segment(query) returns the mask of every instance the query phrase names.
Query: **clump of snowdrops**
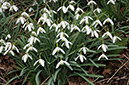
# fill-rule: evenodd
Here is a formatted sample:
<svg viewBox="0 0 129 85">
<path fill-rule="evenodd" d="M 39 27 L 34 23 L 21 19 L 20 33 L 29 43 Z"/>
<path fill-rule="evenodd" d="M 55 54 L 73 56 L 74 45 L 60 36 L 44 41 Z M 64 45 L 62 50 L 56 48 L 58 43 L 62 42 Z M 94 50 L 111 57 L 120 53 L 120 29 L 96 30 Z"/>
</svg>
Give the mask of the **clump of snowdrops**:
<svg viewBox="0 0 129 85">
<path fill-rule="evenodd" d="M 3 16 L 3 21 L 5 18 L 8 20 L 1 28 L 1 33 L 2 33 L 0 41 L 0 53 L 4 55 L 10 55 L 16 62 L 20 66 L 15 66 L 21 71 L 20 75 L 13 78 L 7 84 L 11 82 L 11 81 L 15 79 L 26 75 L 25 80 L 24 78 L 23 84 L 28 81 L 34 84 L 38 85 L 47 83 L 49 85 L 63 85 L 68 82 L 68 79 L 73 76 L 80 76 L 89 83 L 94 84 L 88 80 L 88 77 L 97 77 L 101 78 L 104 76 L 99 75 L 91 74 L 87 71 L 90 66 L 94 66 L 98 68 L 105 65 L 100 63 L 99 61 L 112 59 L 111 57 L 117 56 L 119 54 L 107 53 L 110 51 L 118 49 L 122 49 L 125 47 L 121 47 L 115 44 L 116 41 L 122 41 L 122 39 L 116 35 L 114 30 L 115 24 L 110 16 L 98 7 L 96 2 L 92 0 L 86 2 L 86 6 L 83 10 L 79 3 L 74 1 L 64 0 L 59 1 L 57 0 L 53 0 L 47 1 L 43 0 L 44 6 L 40 6 L 40 4 L 36 1 L 32 3 L 30 7 L 29 7 L 23 11 L 19 11 L 19 9 L 15 4 L 11 5 L 12 3 L 1 0 L 0 16 Z M 109 0 L 106 5 L 110 4 L 115 5 L 115 0 Z M 4 13 L 10 12 L 10 16 L 6 18 Z M 14 18 L 10 23 L 9 20 L 12 16 Z M 7 22 L 9 22 L 9 28 L 6 27 Z M 39 79 L 42 78 L 42 80 Z M 2 24 L 2 19 L 1 22 Z"/>
</svg>

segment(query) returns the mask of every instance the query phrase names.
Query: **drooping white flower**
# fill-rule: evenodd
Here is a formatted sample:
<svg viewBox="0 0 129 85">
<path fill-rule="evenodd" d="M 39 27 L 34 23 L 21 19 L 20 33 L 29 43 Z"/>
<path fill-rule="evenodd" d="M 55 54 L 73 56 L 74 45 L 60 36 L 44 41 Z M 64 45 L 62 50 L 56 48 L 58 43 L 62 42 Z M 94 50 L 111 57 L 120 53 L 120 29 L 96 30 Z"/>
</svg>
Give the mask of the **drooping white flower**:
<svg viewBox="0 0 129 85">
<path fill-rule="evenodd" d="M 31 46 L 26 50 L 27 54 L 31 49 L 31 51 L 34 50 L 36 52 L 38 52 L 38 50 L 32 46 Z"/>
<path fill-rule="evenodd" d="M 56 65 L 56 69 L 61 65 L 67 64 L 65 65 L 71 65 L 69 63 L 63 60 L 59 60 L 61 61 L 57 63 L 59 64 Z"/>
<path fill-rule="evenodd" d="M 18 7 L 16 5 L 12 5 L 9 10 L 10 11 L 14 10 L 16 13 L 18 11 Z"/>
<path fill-rule="evenodd" d="M 4 48 L 4 46 L 0 46 L 0 54 Z"/>
<path fill-rule="evenodd" d="M 37 31 L 37 35 L 39 35 L 39 32 L 43 33 L 47 33 L 46 32 L 42 27 L 39 27 Z"/>
<path fill-rule="evenodd" d="M 23 24 L 24 24 L 26 20 L 24 17 L 19 17 L 16 22 L 17 25 L 20 21 L 22 25 Z"/>
<path fill-rule="evenodd" d="M 70 4 L 67 8 L 68 11 L 69 7 L 73 12 L 74 10 L 74 6 Z"/>
<path fill-rule="evenodd" d="M 88 51 L 90 50 L 86 47 L 81 47 L 83 48 L 80 48 L 79 52 L 83 51 L 84 54 L 86 54 L 87 49 Z"/>
<path fill-rule="evenodd" d="M 78 13 L 80 10 L 83 14 L 84 11 L 80 8 L 78 6 L 75 12 L 75 14 L 79 14 Z"/>
<path fill-rule="evenodd" d="M 97 20 L 93 22 L 92 26 L 93 26 L 96 28 L 98 24 L 101 26 L 103 26 L 100 20 L 97 19 Z M 94 26 L 94 25 L 95 25 L 96 26 Z"/>
<path fill-rule="evenodd" d="M 115 5 L 116 0 L 110 0 L 107 2 L 107 6 L 110 2 L 111 3 Z"/>
<path fill-rule="evenodd" d="M 112 36 L 110 32 L 108 31 L 102 35 L 102 38 L 106 36 L 106 35 L 110 37 L 112 40 Z"/>
<path fill-rule="evenodd" d="M 0 13 L 3 13 L 3 9 L 1 7 L 0 9 Z"/>
<path fill-rule="evenodd" d="M 43 23 L 41 24 L 44 24 L 46 22 L 48 26 L 51 26 L 51 23 L 53 23 L 52 20 L 46 17 L 40 17 L 38 21 L 38 25 L 39 24 L 41 20 Z"/>
<path fill-rule="evenodd" d="M 95 30 L 91 32 L 91 37 L 94 37 L 94 35 L 97 39 L 99 36 L 97 32 L 101 32 L 99 30 Z"/>
<path fill-rule="evenodd" d="M 63 29 L 70 24 L 66 21 L 64 21 L 62 20 L 58 25 L 58 27 L 61 27 L 62 25 Z"/>
<path fill-rule="evenodd" d="M 108 46 L 104 44 L 100 45 L 97 49 L 98 50 L 102 47 L 103 50 L 105 53 L 108 48 Z"/>
<path fill-rule="evenodd" d="M 57 2 L 59 0 L 54 0 L 52 1 Z"/>
<path fill-rule="evenodd" d="M 74 0 L 71 0 L 70 3 L 71 4 L 76 3 Z"/>
<path fill-rule="evenodd" d="M 11 50 L 12 46 L 12 43 L 10 42 L 6 42 L 5 45 L 5 50 Z"/>
<path fill-rule="evenodd" d="M 61 10 L 62 9 L 65 14 L 68 10 L 65 6 L 62 6 L 58 8 L 57 11 Z"/>
<path fill-rule="evenodd" d="M 33 12 L 35 10 L 33 8 L 29 8 L 28 12 Z"/>
<path fill-rule="evenodd" d="M 53 23 L 50 27 L 50 31 L 51 30 L 53 26 L 54 28 L 55 26 L 56 30 L 55 29 L 56 33 L 59 27 L 58 25 L 54 23 L 54 25 Z"/>
<path fill-rule="evenodd" d="M 100 8 L 97 8 L 93 11 L 95 14 L 96 10 L 99 14 L 102 10 Z"/>
<path fill-rule="evenodd" d="M 32 56 L 30 56 L 27 52 L 26 54 L 22 56 L 22 60 L 26 63 L 26 62 L 28 58 L 28 57 L 32 60 L 33 60 Z"/>
<path fill-rule="evenodd" d="M 60 38 L 65 37 L 63 36 L 69 37 L 68 34 L 65 33 L 65 32 L 62 32 L 58 33 L 56 37 L 59 37 L 60 35 Z"/>
<path fill-rule="evenodd" d="M 33 45 L 29 43 L 27 44 L 22 48 L 25 49 L 28 47 L 33 46 Z"/>
<path fill-rule="evenodd" d="M 11 36 L 9 33 L 5 38 L 6 41 L 9 37 L 10 40 Z"/>
<path fill-rule="evenodd" d="M 58 43 L 59 41 L 63 41 L 67 42 L 68 41 L 65 37 L 61 37 L 55 42 Z"/>
<path fill-rule="evenodd" d="M 70 47 L 68 46 L 73 44 L 69 41 L 65 41 L 61 46 L 65 46 L 64 45 L 68 48 Z"/>
<path fill-rule="evenodd" d="M 121 41 L 121 38 L 117 37 L 119 36 L 114 36 L 112 39 L 114 44 L 117 38 L 118 39 Z"/>
<path fill-rule="evenodd" d="M 8 49 L 8 51 L 7 49 L 3 55 L 7 55 L 5 54 L 10 53 L 14 56 L 15 55 L 13 51 Z"/>
<path fill-rule="evenodd" d="M 78 20 L 80 16 L 80 14 L 77 14 L 73 17 L 77 20 Z"/>
<path fill-rule="evenodd" d="M 80 53 L 75 59 L 75 61 L 77 61 L 78 57 L 83 64 L 84 59 L 85 60 L 87 60 L 85 56 Z"/>
<path fill-rule="evenodd" d="M 92 32 L 92 29 L 87 25 L 83 27 L 81 31 L 83 32 L 87 32 L 87 36 L 88 35 Z"/>
<path fill-rule="evenodd" d="M 89 5 L 93 3 L 93 4 L 97 5 L 98 4 L 94 1 L 92 0 L 90 1 L 89 1 L 87 5 Z"/>
<path fill-rule="evenodd" d="M 90 23 L 88 21 L 88 19 L 93 20 L 92 17 L 88 16 L 85 16 L 80 22 L 81 25 L 83 21 L 84 23 L 84 20 L 86 24 Z"/>
<path fill-rule="evenodd" d="M 53 51 L 52 54 L 53 55 L 57 54 L 55 53 L 60 51 L 64 54 L 66 53 L 62 50 L 64 49 L 61 49 L 61 48 L 57 46 Z"/>
<path fill-rule="evenodd" d="M 14 49 L 18 52 L 16 53 L 19 53 L 19 49 L 14 45 L 13 44 L 12 49 L 13 51 Z"/>
<path fill-rule="evenodd" d="M 36 41 L 40 42 L 41 41 L 37 38 L 33 36 L 31 36 L 28 40 L 29 43 L 32 44 L 34 43 L 32 42 L 36 43 Z"/>
<path fill-rule="evenodd" d="M 0 39 L 0 42 L 5 45 L 6 44 L 5 41 L 6 40 Z"/>
<path fill-rule="evenodd" d="M 107 61 L 108 59 L 108 58 L 103 52 L 102 55 L 97 59 L 99 60 L 104 57 L 104 59 L 105 57 Z"/>
<path fill-rule="evenodd" d="M 40 63 L 42 67 L 44 67 L 45 61 L 42 59 L 40 59 L 36 61 L 33 66 L 34 66 L 39 62 Z"/>
<path fill-rule="evenodd" d="M 25 12 L 24 12 L 20 15 L 28 17 L 30 16 Z"/>
<path fill-rule="evenodd" d="M 30 30 L 31 32 L 33 28 L 33 31 L 35 29 L 33 23 L 27 23 L 26 27 L 25 28 L 26 31 L 28 27 L 29 32 Z"/>
<path fill-rule="evenodd" d="M 113 26 L 114 25 L 113 21 L 109 18 L 108 17 L 105 21 L 104 19 L 103 26 L 106 22 L 110 22 Z"/>
<path fill-rule="evenodd" d="M 1 7 L 3 8 L 1 9 L 8 9 L 10 7 L 10 3 L 8 2 L 4 2 Z"/>
<path fill-rule="evenodd" d="M 32 5 L 33 6 L 38 4 L 36 0 L 35 0 Z"/>
<path fill-rule="evenodd" d="M 69 32 L 72 32 L 74 30 L 78 30 L 80 32 L 79 26 L 78 28 L 76 25 L 72 24 L 71 27 L 71 31 Z"/>
<path fill-rule="evenodd" d="M 6 0 L 0 0 L 0 3 L 2 3 Z"/>
</svg>

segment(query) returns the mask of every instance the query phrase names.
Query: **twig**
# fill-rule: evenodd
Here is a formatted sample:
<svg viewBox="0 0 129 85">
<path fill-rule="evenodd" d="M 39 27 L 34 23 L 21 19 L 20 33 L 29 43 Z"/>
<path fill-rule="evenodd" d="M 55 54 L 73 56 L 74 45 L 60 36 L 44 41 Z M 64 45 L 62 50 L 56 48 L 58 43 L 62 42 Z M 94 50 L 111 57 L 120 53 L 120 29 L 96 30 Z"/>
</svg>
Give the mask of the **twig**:
<svg viewBox="0 0 129 85">
<path fill-rule="evenodd" d="M 108 83 L 116 74 L 116 72 L 117 74 L 119 70 L 127 63 L 128 63 L 129 60 L 127 61 L 120 67 L 119 68 L 112 76 L 113 77 L 109 78 L 110 79 L 106 82 Z"/>
<path fill-rule="evenodd" d="M 42 85 L 51 77 L 49 76 L 40 84 Z"/>
<path fill-rule="evenodd" d="M 129 69 L 125 64 L 126 69 L 128 69 L 129 71 Z M 123 63 L 120 59 L 119 61 L 123 64 Z"/>
<path fill-rule="evenodd" d="M 0 76 L 0 80 L 1 79 L 6 83 L 8 82 Z"/>
</svg>

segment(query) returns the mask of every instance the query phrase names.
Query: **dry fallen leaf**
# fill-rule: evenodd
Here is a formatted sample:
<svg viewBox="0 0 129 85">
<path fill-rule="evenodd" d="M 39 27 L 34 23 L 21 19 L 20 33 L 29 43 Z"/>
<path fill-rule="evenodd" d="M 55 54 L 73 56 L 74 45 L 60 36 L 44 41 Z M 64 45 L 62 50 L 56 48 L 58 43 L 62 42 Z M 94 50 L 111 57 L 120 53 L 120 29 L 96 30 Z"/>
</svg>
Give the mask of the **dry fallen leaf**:
<svg viewBox="0 0 129 85">
<path fill-rule="evenodd" d="M 101 73 L 105 76 L 108 72 L 108 74 L 111 74 L 111 70 L 109 69 L 104 69 L 103 73 Z"/>
</svg>

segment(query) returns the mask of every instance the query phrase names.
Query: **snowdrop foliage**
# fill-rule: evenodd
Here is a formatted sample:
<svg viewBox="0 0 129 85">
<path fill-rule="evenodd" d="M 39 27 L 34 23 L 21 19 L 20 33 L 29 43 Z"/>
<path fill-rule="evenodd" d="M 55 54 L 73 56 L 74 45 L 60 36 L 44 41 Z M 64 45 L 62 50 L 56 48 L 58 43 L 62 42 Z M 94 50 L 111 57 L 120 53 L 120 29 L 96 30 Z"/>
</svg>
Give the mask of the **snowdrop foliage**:
<svg viewBox="0 0 129 85">
<path fill-rule="evenodd" d="M 0 0 L 1 7 L 0 8 L 0 14 L 6 12 L 9 8 L 9 12 L 13 14 L 14 13 L 13 18 L 12 16 L 13 20 L 12 22 L 10 20 L 9 24 L 14 22 L 14 27 L 9 26 L 11 27 L 5 28 L 3 25 L 3 29 L 9 30 L 7 31 L 5 30 L 5 34 L 2 34 L 0 38 L 0 53 L 4 55 L 12 55 L 13 57 L 17 56 L 16 57 L 20 55 L 20 62 L 26 66 L 31 66 L 26 68 L 31 68 L 31 70 L 35 69 L 34 70 L 33 72 L 41 70 L 46 76 L 42 76 L 46 79 L 49 78 L 47 82 L 51 83 L 58 82 L 58 84 L 68 79 L 66 78 L 73 75 L 70 74 L 81 72 L 84 74 L 88 74 L 86 70 L 85 72 L 84 66 L 86 68 L 91 65 L 100 67 L 97 61 L 104 60 L 109 60 L 111 59 L 107 56 L 109 50 L 113 50 L 113 48 L 116 48 L 116 43 L 115 43 L 117 39 L 121 41 L 123 40 L 118 36 L 115 33 L 113 29 L 115 25 L 115 24 L 112 18 L 108 18 L 111 17 L 112 16 L 107 15 L 105 11 L 101 10 L 101 8 L 98 8 L 97 3 L 93 0 L 85 0 L 88 1 L 85 8 L 81 7 L 75 0 L 44 0 L 39 4 L 38 0 L 31 3 L 30 7 L 26 7 L 24 11 L 18 11 L 21 10 L 17 5 L 7 2 L 4 0 Z M 110 0 L 106 3 L 108 4 L 112 3 L 114 6 L 116 1 L 117 0 Z M 101 55 L 99 57 L 95 56 L 97 55 Z M 109 16 L 107 19 L 105 16 Z M 12 28 L 10 32 L 9 28 Z M 40 7 L 38 8 L 36 10 L 36 7 Z M 16 30 L 12 33 L 13 31 L 12 30 Z M 114 37 L 111 35 L 115 35 Z M 117 46 L 118 48 L 119 50 L 119 46 Z M 37 72 L 36 77 L 38 74 Z M 102 53 L 102 55 L 99 54 Z M 61 77 L 64 76 L 64 78 Z"/>
</svg>

